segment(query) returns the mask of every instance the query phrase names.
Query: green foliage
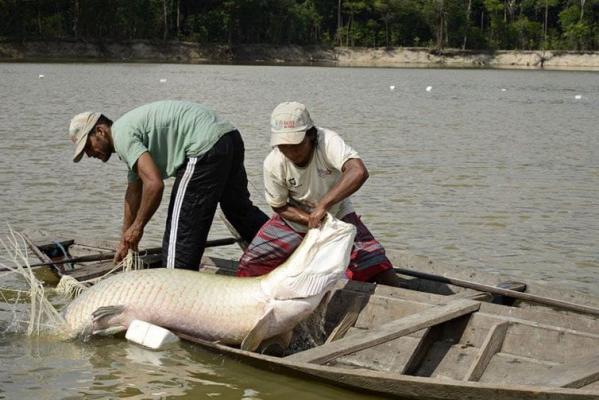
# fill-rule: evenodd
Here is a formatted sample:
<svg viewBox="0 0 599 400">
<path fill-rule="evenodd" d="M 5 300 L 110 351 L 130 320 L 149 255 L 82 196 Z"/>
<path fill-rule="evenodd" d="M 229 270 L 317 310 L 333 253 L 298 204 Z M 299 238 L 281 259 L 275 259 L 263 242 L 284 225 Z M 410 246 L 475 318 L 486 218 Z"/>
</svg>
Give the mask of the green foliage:
<svg viewBox="0 0 599 400">
<path fill-rule="evenodd" d="M 90 40 L 179 39 L 204 43 L 248 44 L 253 43 L 310 45 L 315 44 L 354 46 L 420 46 L 480 49 L 533 49 L 548 48 L 597 50 L 599 46 L 599 0 L 202 0 L 0 0 L 0 37 L 20 40 L 66 38 Z"/>
<path fill-rule="evenodd" d="M 531 50 L 538 49 L 543 37 L 543 25 L 539 22 L 529 20 L 525 15 L 515 21 L 513 24 L 517 39 L 517 48 L 523 50 Z"/>
</svg>

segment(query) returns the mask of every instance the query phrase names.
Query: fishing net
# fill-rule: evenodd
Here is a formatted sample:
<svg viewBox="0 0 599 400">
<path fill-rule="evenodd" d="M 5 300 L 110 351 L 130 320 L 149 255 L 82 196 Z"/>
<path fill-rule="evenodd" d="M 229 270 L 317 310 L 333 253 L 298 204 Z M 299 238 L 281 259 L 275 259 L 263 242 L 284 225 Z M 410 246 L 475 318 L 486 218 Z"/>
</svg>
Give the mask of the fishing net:
<svg viewBox="0 0 599 400">
<path fill-rule="evenodd" d="M 24 279 L 25 287 L 29 286 L 29 290 L 9 288 L 1 288 L 2 298 L 5 304 L 12 305 L 13 317 L 4 330 L 18 331 L 25 325 L 27 335 L 40 335 L 44 332 L 60 333 L 66 326 L 64 320 L 60 314 L 47 298 L 43 284 L 37 280 L 29 266 L 27 246 L 23 236 L 9 228 L 9 235 L 4 239 L 0 239 L 0 244 L 4 250 L 4 254 L 0 256 L 0 266 L 10 271 L 4 274 L 13 273 Z M 30 305 L 28 312 L 24 312 L 19 305 L 28 300 Z"/>
<path fill-rule="evenodd" d="M 137 252 L 130 251 L 123 261 L 100 277 L 81 282 L 70 276 L 64 274 L 56 288 L 46 288 L 35 276 L 30 266 L 29 261 L 28 247 L 22 235 L 9 228 L 9 235 L 4 239 L 0 239 L 0 244 L 4 251 L 0 256 L 0 267 L 9 271 L 0 274 L 3 284 L 0 288 L 0 333 L 25 333 L 29 336 L 47 334 L 69 337 L 64 319 L 56 307 L 48 298 L 48 294 L 58 294 L 66 298 L 72 298 L 79 295 L 90 286 L 118 271 L 127 271 L 145 268 Z M 7 279 L 9 274 L 21 279 Z M 13 287 L 4 286 L 8 283 L 12 283 Z"/>
<path fill-rule="evenodd" d="M 105 279 L 115 273 L 121 271 L 125 272 L 135 270 L 143 269 L 147 266 L 142 262 L 138 252 L 129 250 L 128 254 L 120 263 L 116 265 L 110 270 L 101 276 L 87 280 L 79 281 L 72 277 L 67 275 L 62 276 L 62 277 L 55 289 L 55 292 L 69 298 L 73 298 L 78 296 L 87 289 L 100 281 Z"/>
</svg>

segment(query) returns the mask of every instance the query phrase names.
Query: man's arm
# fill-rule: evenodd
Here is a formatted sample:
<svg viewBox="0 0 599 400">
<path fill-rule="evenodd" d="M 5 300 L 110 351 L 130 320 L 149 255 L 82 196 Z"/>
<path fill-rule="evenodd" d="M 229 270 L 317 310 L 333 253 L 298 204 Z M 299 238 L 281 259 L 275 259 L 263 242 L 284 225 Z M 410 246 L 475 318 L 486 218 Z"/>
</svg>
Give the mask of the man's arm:
<svg viewBox="0 0 599 400">
<path fill-rule="evenodd" d="M 289 204 L 284 205 L 286 206 L 278 207 L 272 209 L 283 218 L 289 221 L 296 222 L 308 226 L 310 213 L 307 212 L 297 207 L 293 206 Z"/>
<path fill-rule="evenodd" d="M 114 259 L 115 262 L 119 262 L 126 256 L 128 249 L 137 249 L 138 244 L 142 237 L 144 228 L 151 218 L 160 204 L 164 187 L 158 168 L 149 153 L 145 152 L 138 159 L 136 163 L 137 174 L 140 178 L 139 186 L 130 184 L 128 188 L 125 203 L 125 215 L 123 225 L 124 231 Z"/>
<path fill-rule="evenodd" d="M 121 235 L 128 230 L 129 227 L 131 226 L 137 215 L 141 201 L 142 191 L 142 183 L 141 179 L 136 181 L 130 181 L 128 184 L 125 196 L 124 209 L 123 223 L 122 228 Z"/>
<path fill-rule="evenodd" d="M 326 214 L 327 210 L 333 205 L 341 201 L 357 191 L 370 176 L 362 160 L 358 158 L 348 159 L 343 165 L 341 178 L 337 182 L 319 202 L 309 215 L 308 222 L 309 228 L 318 227 Z"/>
</svg>

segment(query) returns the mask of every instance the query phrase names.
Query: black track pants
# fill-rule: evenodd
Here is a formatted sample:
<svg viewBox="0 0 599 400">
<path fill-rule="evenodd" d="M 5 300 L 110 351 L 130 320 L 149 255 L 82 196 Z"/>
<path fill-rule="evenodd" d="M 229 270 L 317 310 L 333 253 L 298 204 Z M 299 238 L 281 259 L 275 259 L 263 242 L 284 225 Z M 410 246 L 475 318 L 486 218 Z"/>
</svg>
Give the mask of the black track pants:
<svg viewBox="0 0 599 400">
<path fill-rule="evenodd" d="M 206 153 L 198 157 L 190 157 L 186 163 L 178 169 L 170 200 L 162 251 L 163 265 L 169 268 L 197 269 L 200 263 L 209 231 L 219 202 L 226 217 L 245 240 L 249 243 L 268 218 L 260 209 L 253 205 L 247 188 L 248 182 L 244 164 L 244 145 L 240 133 L 236 130 L 226 134 Z"/>
</svg>

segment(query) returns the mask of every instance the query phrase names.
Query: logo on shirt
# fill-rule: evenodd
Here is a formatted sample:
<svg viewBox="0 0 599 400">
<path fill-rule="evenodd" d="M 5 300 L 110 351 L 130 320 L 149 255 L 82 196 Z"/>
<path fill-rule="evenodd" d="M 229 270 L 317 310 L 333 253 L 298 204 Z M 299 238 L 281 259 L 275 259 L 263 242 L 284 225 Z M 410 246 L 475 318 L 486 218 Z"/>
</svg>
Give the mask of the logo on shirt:
<svg viewBox="0 0 599 400">
<path fill-rule="evenodd" d="M 296 182 L 295 178 L 291 177 L 293 178 L 288 179 L 288 182 L 290 186 L 297 186 L 297 182 Z"/>
<path fill-rule="evenodd" d="M 328 169 L 317 169 L 318 176 L 322 178 L 332 174 L 332 171 Z"/>
</svg>

